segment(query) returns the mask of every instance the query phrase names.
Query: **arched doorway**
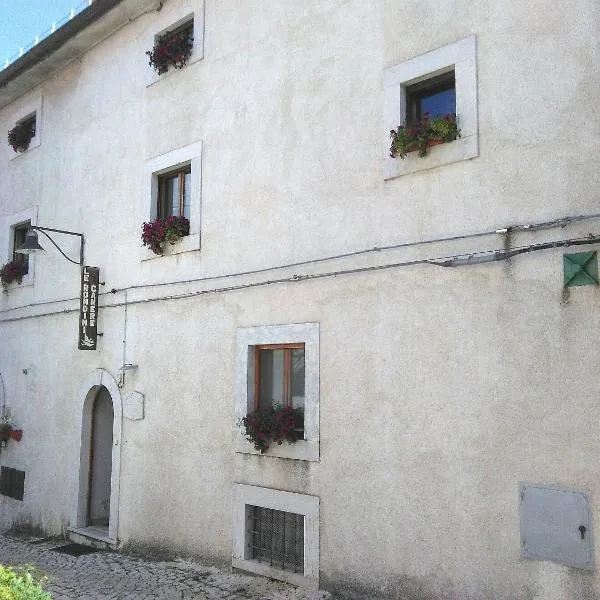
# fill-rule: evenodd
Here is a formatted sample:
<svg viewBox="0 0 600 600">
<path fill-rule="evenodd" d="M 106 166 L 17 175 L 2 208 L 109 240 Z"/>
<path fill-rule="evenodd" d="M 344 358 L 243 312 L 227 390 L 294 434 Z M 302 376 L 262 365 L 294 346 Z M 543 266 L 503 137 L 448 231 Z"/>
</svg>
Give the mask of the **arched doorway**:
<svg viewBox="0 0 600 600">
<path fill-rule="evenodd" d="M 114 377 L 105 369 L 96 369 L 84 381 L 78 394 L 81 410 L 81 428 L 78 488 L 74 501 L 70 528 L 71 538 L 78 542 L 82 539 L 100 540 L 110 545 L 115 545 L 117 541 L 119 509 L 120 465 L 120 448 L 122 424 L 122 399 L 120 390 Z"/>
<path fill-rule="evenodd" d="M 91 423 L 90 456 L 89 463 L 90 467 L 87 506 L 86 525 L 104 528 L 108 531 L 110 514 L 113 432 L 113 425 L 114 415 L 112 399 L 106 387 L 100 386 L 93 401 L 91 416 Z"/>
</svg>

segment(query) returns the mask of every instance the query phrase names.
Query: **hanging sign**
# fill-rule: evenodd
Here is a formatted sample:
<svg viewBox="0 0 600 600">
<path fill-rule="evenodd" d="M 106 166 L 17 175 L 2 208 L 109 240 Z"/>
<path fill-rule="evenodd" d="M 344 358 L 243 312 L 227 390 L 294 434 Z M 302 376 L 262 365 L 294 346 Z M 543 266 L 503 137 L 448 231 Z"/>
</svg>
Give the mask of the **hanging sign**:
<svg viewBox="0 0 600 600">
<path fill-rule="evenodd" d="M 84 266 L 82 270 L 81 289 L 81 297 L 79 323 L 79 337 L 78 350 L 95 350 L 97 341 L 97 324 L 98 302 L 99 272 L 99 268 L 95 267 Z"/>
</svg>

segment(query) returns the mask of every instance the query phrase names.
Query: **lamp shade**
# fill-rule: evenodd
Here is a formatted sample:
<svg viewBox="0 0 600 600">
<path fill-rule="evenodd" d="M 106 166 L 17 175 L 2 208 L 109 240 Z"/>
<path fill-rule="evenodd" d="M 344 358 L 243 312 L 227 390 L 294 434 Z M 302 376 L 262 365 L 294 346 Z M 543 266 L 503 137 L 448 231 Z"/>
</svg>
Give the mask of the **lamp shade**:
<svg viewBox="0 0 600 600">
<path fill-rule="evenodd" d="M 26 237 L 24 242 L 15 252 L 23 254 L 33 254 L 45 252 L 45 249 L 39 244 L 38 239 L 38 235 L 35 230 L 29 229 L 26 234 Z"/>
</svg>

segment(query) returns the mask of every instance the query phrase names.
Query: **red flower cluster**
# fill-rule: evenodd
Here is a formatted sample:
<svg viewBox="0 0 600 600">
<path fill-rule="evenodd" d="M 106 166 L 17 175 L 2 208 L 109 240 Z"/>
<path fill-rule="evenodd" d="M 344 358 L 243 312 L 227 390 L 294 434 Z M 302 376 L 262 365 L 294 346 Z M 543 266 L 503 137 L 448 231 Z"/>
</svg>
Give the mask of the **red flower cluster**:
<svg viewBox="0 0 600 600">
<path fill-rule="evenodd" d="M 6 443 L 10 438 L 18 442 L 21 441 L 23 434 L 23 430 L 15 429 L 10 423 L 6 421 L 2 421 L 0 424 L 0 443 L 2 447 L 6 447 Z"/>
<path fill-rule="evenodd" d="M 12 261 L 5 264 L 0 271 L 0 279 L 3 286 L 7 288 L 9 284 L 15 281 L 19 284 L 21 284 L 23 275 L 25 274 L 25 266 L 22 262 Z"/>
<path fill-rule="evenodd" d="M 304 421 L 302 410 L 287 406 L 277 405 L 270 409 L 254 411 L 241 419 L 241 426 L 245 427 L 246 438 L 254 444 L 255 449 L 263 453 L 267 450 L 272 442 L 281 445 L 284 440 L 292 443 L 300 439 Z"/>
<path fill-rule="evenodd" d="M 152 50 L 145 53 L 149 56 L 149 63 L 157 72 L 160 75 L 168 71 L 170 66 L 180 69 L 184 67 L 191 54 L 193 43 L 193 38 L 187 30 L 174 33 L 167 33 L 159 39 Z"/>
<path fill-rule="evenodd" d="M 156 255 L 163 255 L 163 244 L 167 242 L 173 245 L 181 238 L 189 235 L 190 224 L 188 219 L 184 217 L 170 216 L 163 220 L 157 219 L 153 221 L 143 223 L 142 239 L 143 245 L 148 246 Z"/>
</svg>

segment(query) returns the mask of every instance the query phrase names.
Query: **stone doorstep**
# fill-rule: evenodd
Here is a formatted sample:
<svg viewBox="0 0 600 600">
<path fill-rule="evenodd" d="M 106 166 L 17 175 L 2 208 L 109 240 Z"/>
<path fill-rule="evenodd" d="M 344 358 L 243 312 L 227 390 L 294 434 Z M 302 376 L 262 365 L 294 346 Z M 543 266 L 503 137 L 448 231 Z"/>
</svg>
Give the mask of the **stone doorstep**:
<svg viewBox="0 0 600 600">
<path fill-rule="evenodd" d="M 117 546 L 118 541 L 108 537 L 107 530 L 102 528 L 90 526 L 83 528 L 68 528 L 68 536 L 71 541 L 83 545 L 85 545 L 100 549 L 109 550 L 115 550 Z"/>
</svg>

